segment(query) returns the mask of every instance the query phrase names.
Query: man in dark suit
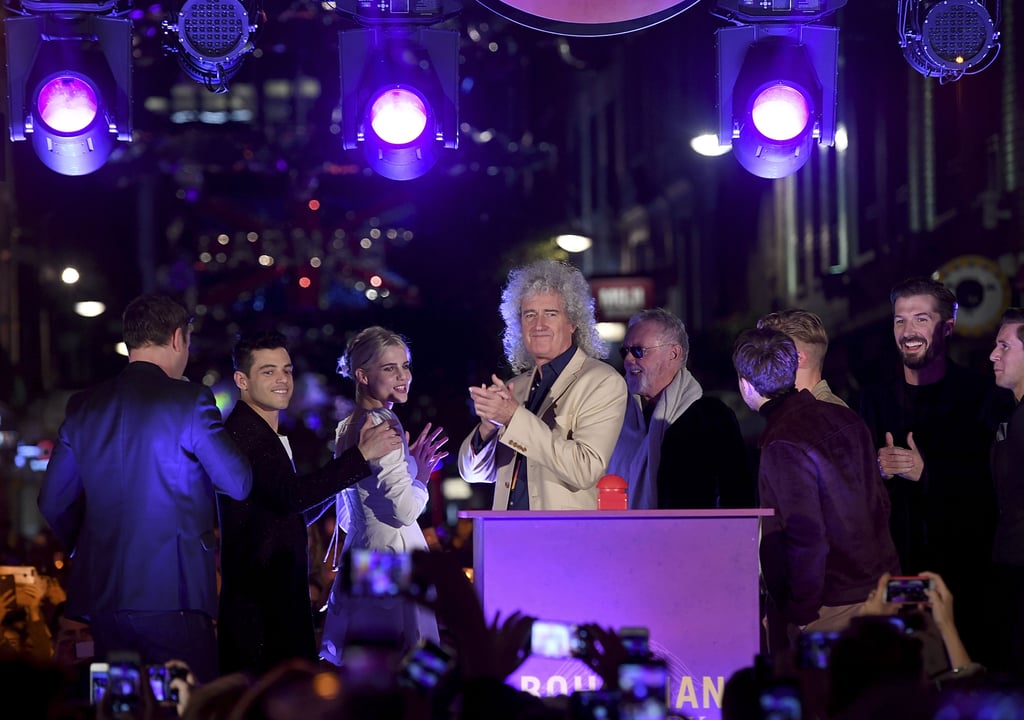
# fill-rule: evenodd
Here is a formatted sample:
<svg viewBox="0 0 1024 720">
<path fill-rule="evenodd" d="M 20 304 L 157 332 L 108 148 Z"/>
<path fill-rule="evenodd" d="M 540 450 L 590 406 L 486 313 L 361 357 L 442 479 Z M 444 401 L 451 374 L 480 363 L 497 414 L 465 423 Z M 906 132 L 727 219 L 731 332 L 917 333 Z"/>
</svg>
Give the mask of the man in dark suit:
<svg viewBox="0 0 1024 720">
<path fill-rule="evenodd" d="M 902 363 L 899 373 L 883 382 L 865 386 L 861 398 L 861 413 L 875 440 L 877 463 L 893 505 L 890 526 L 904 575 L 930 571 L 940 574 L 956 599 L 957 628 L 972 656 L 989 665 L 998 634 L 1005 630 L 989 628 L 991 561 L 998 509 L 988 456 L 999 425 L 1013 409 L 1013 394 L 994 385 L 991 377 L 954 362 L 949 355 L 958 306 L 954 292 L 930 277 L 911 277 L 895 285 L 890 293 L 894 337 Z"/>
<path fill-rule="evenodd" d="M 278 434 L 280 411 L 287 408 L 293 392 L 293 367 L 283 335 L 274 333 L 240 340 L 233 351 L 234 379 L 240 391 L 240 400 L 226 421 L 227 430 L 253 465 L 253 489 L 247 501 L 220 498 L 222 529 L 222 586 L 218 632 L 222 673 L 249 671 L 259 674 L 294 656 L 315 661 L 316 651 L 310 598 L 305 510 L 313 521 L 336 493 L 373 473 L 367 460 L 376 460 L 402 445 L 396 429 L 384 422 L 372 428 L 368 419 L 361 431 L 359 443 L 311 474 L 297 476 L 287 436 Z"/>
<path fill-rule="evenodd" d="M 167 297 L 142 296 L 130 302 L 123 315 L 124 340 L 129 350 L 129 364 L 117 377 L 71 398 L 39 496 L 39 509 L 72 556 L 65 615 L 90 622 L 98 659 L 112 650 L 138 651 L 144 663 L 159 663 L 176 658 L 187 662 L 200 682 L 215 678 L 217 670 L 216 645 L 215 490 L 240 500 L 248 495 L 251 485 L 250 465 L 226 433 L 210 388 L 183 380 L 189 349 L 192 321 L 185 307 Z"/>
</svg>

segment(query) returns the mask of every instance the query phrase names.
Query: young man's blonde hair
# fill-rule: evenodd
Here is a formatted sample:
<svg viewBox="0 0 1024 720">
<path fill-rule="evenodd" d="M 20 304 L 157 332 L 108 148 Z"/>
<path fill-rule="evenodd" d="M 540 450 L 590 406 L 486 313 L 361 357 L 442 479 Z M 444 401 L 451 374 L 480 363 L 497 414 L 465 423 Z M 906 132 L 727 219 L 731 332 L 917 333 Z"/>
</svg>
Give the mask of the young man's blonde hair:
<svg viewBox="0 0 1024 720">
<path fill-rule="evenodd" d="M 801 309 L 790 309 L 767 314 L 758 321 L 757 327 L 777 330 L 787 335 L 796 342 L 807 346 L 808 355 L 821 369 L 828 346 L 828 337 L 821 319 L 817 314 Z"/>
</svg>

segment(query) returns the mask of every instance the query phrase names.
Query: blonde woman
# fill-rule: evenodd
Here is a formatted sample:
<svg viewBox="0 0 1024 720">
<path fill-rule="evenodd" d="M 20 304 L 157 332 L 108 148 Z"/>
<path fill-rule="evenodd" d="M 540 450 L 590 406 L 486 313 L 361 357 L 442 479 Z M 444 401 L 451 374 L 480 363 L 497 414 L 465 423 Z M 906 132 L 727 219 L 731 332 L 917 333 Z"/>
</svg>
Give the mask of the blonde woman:
<svg viewBox="0 0 1024 720">
<path fill-rule="evenodd" d="M 337 527 L 346 533 L 342 554 L 358 549 L 400 554 L 428 548 L 417 521 L 428 500 L 427 482 L 432 468 L 448 454 L 439 449 L 448 440 L 440 426 L 432 430 L 429 422 L 411 447 L 392 406 L 407 402 L 412 378 L 409 349 L 403 337 L 378 325 L 364 330 L 352 338 L 339 362 L 339 372 L 355 382 L 355 410 L 338 424 L 336 454 L 357 443 L 359 430 L 368 414 L 375 425 L 385 421 L 396 427 L 404 439 L 402 447 L 369 464 L 373 473 L 337 495 Z M 424 638 L 437 641 L 437 625 L 432 613 L 404 597 L 352 598 L 344 586 L 344 573 L 338 572 L 330 592 L 320 657 L 342 666 L 342 651 L 347 642 L 371 640 L 409 646 Z M 336 563 L 338 553 L 336 529 L 332 546 Z"/>
</svg>

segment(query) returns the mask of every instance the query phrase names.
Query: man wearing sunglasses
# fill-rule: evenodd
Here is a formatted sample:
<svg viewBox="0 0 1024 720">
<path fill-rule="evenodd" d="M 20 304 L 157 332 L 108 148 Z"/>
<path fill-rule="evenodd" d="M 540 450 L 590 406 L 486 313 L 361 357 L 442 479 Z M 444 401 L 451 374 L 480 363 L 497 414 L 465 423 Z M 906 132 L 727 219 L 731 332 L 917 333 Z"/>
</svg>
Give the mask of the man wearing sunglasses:
<svg viewBox="0 0 1024 720">
<path fill-rule="evenodd" d="M 597 510 L 597 482 L 604 474 L 619 433 L 627 397 L 625 384 L 614 368 L 598 359 L 607 356 L 606 346 L 597 333 L 592 292 L 581 271 L 565 263 L 545 260 L 512 270 L 502 294 L 501 313 L 505 321 L 504 346 L 508 363 L 521 374 L 506 383 L 493 374 L 490 383 L 468 389 L 480 422 L 462 443 L 459 455 L 459 472 L 466 481 L 495 483 L 494 510 Z"/>
<path fill-rule="evenodd" d="M 629 509 L 667 509 L 737 507 L 751 507 L 755 504 L 752 475 L 748 470 L 745 447 L 735 414 L 719 399 L 704 394 L 702 387 L 686 366 L 689 349 L 689 339 L 683 322 L 669 311 L 660 308 L 644 310 L 631 317 L 620 354 L 623 359 L 626 382 L 630 395 L 618 441 L 607 471 L 621 476 L 628 481 Z"/>
</svg>

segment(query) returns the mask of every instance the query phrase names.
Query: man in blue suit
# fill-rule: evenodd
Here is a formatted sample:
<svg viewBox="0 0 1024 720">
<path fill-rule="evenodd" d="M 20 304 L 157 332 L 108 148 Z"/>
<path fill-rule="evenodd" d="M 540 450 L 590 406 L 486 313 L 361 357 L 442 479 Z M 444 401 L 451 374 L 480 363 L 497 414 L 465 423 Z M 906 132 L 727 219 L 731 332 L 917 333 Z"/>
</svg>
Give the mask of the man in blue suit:
<svg viewBox="0 0 1024 720">
<path fill-rule="evenodd" d="M 217 647 L 214 624 L 217 608 L 215 554 L 216 490 L 238 500 L 246 498 L 253 483 L 249 463 L 227 434 L 210 388 L 183 379 L 189 352 L 191 319 L 185 307 L 167 297 L 141 296 L 130 302 L 123 315 L 124 340 L 129 350 L 129 365 L 115 378 L 72 397 L 39 496 L 39 508 L 72 558 L 65 615 L 90 622 L 98 659 L 112 650 L 137 651 L 145 663 L 161 663 L 174 658 L 187 662 L 198 680 L 209 681 L 217 675 Z"/>
</svg>

